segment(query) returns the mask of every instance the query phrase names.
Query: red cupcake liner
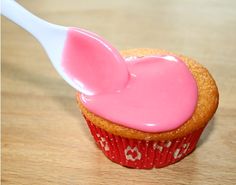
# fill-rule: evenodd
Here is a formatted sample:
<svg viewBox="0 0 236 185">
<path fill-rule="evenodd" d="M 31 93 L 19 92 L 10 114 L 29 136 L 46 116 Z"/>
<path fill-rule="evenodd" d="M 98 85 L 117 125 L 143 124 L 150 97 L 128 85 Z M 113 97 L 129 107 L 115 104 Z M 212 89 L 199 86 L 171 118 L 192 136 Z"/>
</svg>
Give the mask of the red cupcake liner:
<svg viewBox="0 0 236 185">
<path fill-rule="evenodd" d="M 204 128 L 199 129 L 189 134 L 184 137 L 178 138 L 171 140 L 155 141 L 139 140 L 126 138 L 114 135 L 96 126 L 85 117 L 86 120 L 92 134 L 98 146 L 109 159 L 114 162 L 126 167 L 142 169 L 159 168 L 164 167 L 177 162 L 182 159 L 194 150 L 202 132 Z"/>
</svg>

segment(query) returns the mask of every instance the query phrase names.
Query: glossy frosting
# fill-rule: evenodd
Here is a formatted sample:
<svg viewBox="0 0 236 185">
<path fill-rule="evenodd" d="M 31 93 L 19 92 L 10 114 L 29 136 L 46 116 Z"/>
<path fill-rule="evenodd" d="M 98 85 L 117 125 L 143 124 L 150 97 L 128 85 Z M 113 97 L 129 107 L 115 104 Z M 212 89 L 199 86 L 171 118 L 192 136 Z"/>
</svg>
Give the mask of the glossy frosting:
<svg viewBox="0 0 236 185">
<path fill-rule="evenodd" d="M 98 69 L 101 73 L 109 71 L 111 77 L 124 75 L 124 70 L 120 70 L 120 66 L 114 63 L 104 62 L 103 65 L 103 70 L 100 70 L 102 64 L 93 62 L 97 58 L 90 57 L 83 59 L 78 65 L 75 61 L 80 59 L 79 50 L 83 49 L 82 46 L 76 48 L 76 44 L 74 43 L 74 48 L 70 48 L 70 42 L 79 42 L 75 39 L 72 31 L 71 33 L 73 37 L 68 40 L 68 45 L 67 55 L 72 56 L 70 64 L 66 64 L 72 69 L 70 72 L 81 80 L 86 87 L 88 81 L 91 86 L 95 85 L 99 92 L 92 95 L 81 94 L 80 97 L 81 101 L 86 108 L 95 114 L 123 126 L 147 132 L 158 132 L 169 131 L 177 128 L 180 126 L 191 117 L 195 109 L 197 102 L 197 86 L 195 80 L 185 64 L 177 57 L 168 55 L 152 56 L 148 56 L 139 58 L 133 57 L 127 58 L 124 63 L 129 72 L 129 75 L 121 78 L 126 78 L 126 82 L 125 86 L 120 85 L 119 88 L 116 88 L 119 81 L 114 80 L 112 88 L 107 88 L 98 82 L 105 80 L 103 75 L 97 75 L 97 71 Z M 103 50 L 97 51 L 95 45 L 90 52 L 97 52 L 97 57 L 101 57 L 104 56 Z M 94 65 L 93 71 L 89 70 L 89 65 Z M 105 56 L 109 56 L 109 54 L 105 54 Z"/>
<path fill-rule="evenodd" d="M 172 130 L 180 126 L 193 115 L 197 101 L 197 86 L 193 77 L 184 63 L 176 57 L 165 55 L 163 56 L 152 56 L 129 60 L 127 60 L 127 66 L 131 74 L 127 87 L 117 92 L 99 94 L 101 95 L 91 96 L 81 95 L 81 100 L 85 106 L 92 112 L 114 122 L 127 127 L 148 132 L 160 132 Z"/>
<path fill-rule="evenodd" d="M 79 88 L 78 89 L 82 89 L 84 94 L 91 95 L 98 94 L 105 91 L 107 92 L 111 92 L 119 89 L 124 88 L 128 80 L 128 76 L 129 74 L 123 58 L 118 51 L 114 48 L 107 42 L 103 39 L 97 35 L 88 31 L 76 28 L 70 28 L 67 33 L 67 38 L 65 42 L 65 45 L 62 58 L 62 65 L 64 70 L 67 74 Z"/>
</svg>

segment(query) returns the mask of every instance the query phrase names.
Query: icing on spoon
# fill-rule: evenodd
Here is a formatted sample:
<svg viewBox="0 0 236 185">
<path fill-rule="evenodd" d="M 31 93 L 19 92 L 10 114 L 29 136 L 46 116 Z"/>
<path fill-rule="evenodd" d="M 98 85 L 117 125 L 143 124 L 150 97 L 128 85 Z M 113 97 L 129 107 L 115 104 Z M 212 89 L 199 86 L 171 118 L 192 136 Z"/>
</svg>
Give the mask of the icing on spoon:
<svg viewBox="0 0 236 185">
<path fill-rule="evenodd" d="M 2 0 L 2 14 L 29 32 L 39 41 L 46 51 L 53 65 L 57 71 L 67 83 L 82 93 L 88 95 L 92 95 L 99 94 L 103 92 L 109 92 L 118 90 L 124 88 L 129 78 L 129 73 L 124 61 L 119 52 L 103 39 L 97 35 L 88 31 L 77 28 L 70 28 L 49 23 L 37 17 L 12 0 Z"/>
</svg>

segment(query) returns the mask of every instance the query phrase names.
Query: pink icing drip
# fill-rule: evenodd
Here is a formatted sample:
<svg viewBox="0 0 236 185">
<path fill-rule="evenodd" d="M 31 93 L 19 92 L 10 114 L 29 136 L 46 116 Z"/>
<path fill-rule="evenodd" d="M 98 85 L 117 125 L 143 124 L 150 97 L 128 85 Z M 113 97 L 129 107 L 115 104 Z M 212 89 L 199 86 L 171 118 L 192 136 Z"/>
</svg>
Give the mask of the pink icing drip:
<svg viewBox="0 0 236 185">
<path fill-rule="evenodd" d="M 89 95 L 81 94 L 80 98 L 86 108 L 98 115 L 123 126 L 147 132 L 160 132 L 172 130 L 180 126 L 191 117 L 195 109 L 197 102 L 197 86 L 195 80 L 185 64 L 178 57 L 167 55 L 163 55 L 159 56 L 149 56 L 130 60 L 126 60 L 126 67 L 129 69 L 130 77 L 125 76 L 128 81 L 125 87 L 116 89 L 116 83 L 114 83 L 113 91 L 107 90 L 105 86 L 102 86 L 99 82 L 103 80 L 104 75 L 96 76 L 96 86 L 100 93 L 93 95 Z M 86 85 L 87 81 L 85 80 L 92 78 L 97 74 L 96 70 L 101 68 L 100 64 L 92 63 L 96 59 L 89 57 L 78 64 L 81 65 L 77 68 L 78 55 L 77 52 L 83 48 L 75 46 L 77 44 L 73 44 L 74 49 L 70 47 L 72 42 L 78 42 L 77 38 L 73 32 L 69 32 L 65 50 L 67 51 L 63 58 L 69 57 L 74 62 L 68 63 L 64 63 L 73 71 L 72 74 L 79 78 L 83 77 L 82 81 Z M 105 62 L 103 67 L 105 70 L 110 70 L 112 76 L 114 73 L 119 76 L 123 74 L 119 67 L 116 63 L 111 63 Z M 104 51 L 96 51 L 96 46 L 92 50 L 97 52 L 97 57 L 101 57 L 104 56 Z M 88 67 L 90 64 L 94 65 L 94 70 L 90 71 Z M 118 67 L 116 72 L 117 65 Z"/>
</svg>

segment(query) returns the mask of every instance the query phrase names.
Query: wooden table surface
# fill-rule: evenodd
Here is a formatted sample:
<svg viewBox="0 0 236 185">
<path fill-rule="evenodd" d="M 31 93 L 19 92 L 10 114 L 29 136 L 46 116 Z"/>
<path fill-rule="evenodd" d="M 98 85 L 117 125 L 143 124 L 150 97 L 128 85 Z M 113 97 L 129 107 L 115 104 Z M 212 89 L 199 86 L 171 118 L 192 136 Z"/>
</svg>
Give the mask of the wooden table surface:
<svg viewBox="0 0 236 185">
<path fill-rule="evenodd" d="M 75 91 L 62 80 L 51 65 L 44 51 L 32 36 L 6 19 L 2 18 L 2 168 L 2 184 L 31 185 L 41 184 L 76 185 L 101 185 L 106 184 L 121 185 L 188 184 L 204 184 L 209 185 L 224 184 L 236 184 L 236 57 L 236 1 L 207 0 L 185 0 L 181 1 L 169 0 L 127 0 L 114 1 L 104 0 L 97 1 L 93 0 L 60 0 L 40 0 L 42 1 L 20 0 L 21 4 L 39 16 L 57 24 L 81 27 L 96 32 L 108 40 L 118 49 L 141 48 L 141 47 L 160 48 L 187 55 L 199 61 L 208 68 L 214 77 L 218 85 L 220 93 L 220 104 L 217 112 L 205 131 L 194 153 L 178 163 L 162 169 L 144 170 L 129 169 L 118 165 L 108 160 L 96 146 L 82 117 L 77 107 L 75 99 Z"/>
</svg>

